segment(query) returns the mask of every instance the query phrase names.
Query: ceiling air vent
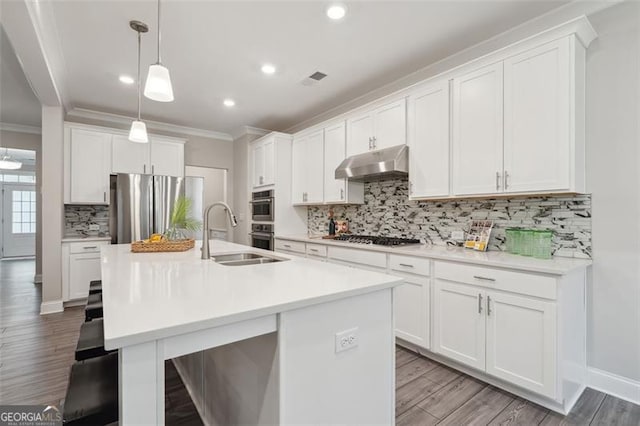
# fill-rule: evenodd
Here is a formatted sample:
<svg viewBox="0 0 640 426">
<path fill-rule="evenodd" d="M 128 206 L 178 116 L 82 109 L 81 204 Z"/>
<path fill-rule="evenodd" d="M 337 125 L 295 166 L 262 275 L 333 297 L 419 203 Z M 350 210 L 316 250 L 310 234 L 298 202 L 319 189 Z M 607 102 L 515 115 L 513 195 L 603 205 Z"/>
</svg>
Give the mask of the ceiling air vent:
<svg viewBox="0 0 640 426">
<path fill-rule="evenodd" d="M 320 81 L 326 77 L 328 75 L 324 73 L 319 71 L 316 71 L 302 81 L 302 84 L 308 86 L 317 84 Z"/>
</svg>

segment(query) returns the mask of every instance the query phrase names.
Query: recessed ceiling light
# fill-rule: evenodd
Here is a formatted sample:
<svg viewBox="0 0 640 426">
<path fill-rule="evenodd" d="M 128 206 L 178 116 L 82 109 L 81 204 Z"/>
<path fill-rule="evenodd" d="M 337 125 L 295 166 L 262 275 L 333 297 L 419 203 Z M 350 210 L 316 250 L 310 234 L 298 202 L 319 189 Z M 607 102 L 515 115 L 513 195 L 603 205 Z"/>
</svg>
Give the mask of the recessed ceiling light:
<svg viewBox="0 0 640 426">
<path fill-rule="evenodd" d="M 125 75 L 120 75 L 118 80 L 124 84 L 125 84 L 129 85 L 134 83 L 135 81 L 131 76 Z"/>
<path fill-rule="evenodd" d="M 326 12 L 328 17 L 333 20 L 339 20 L 343 18 L 346 14 L 346 10 L 345 6 L 337 4 L 329 7 Z"/>
<path fill-rule="evenodd" d="M 232 107 L 235 106 L 235 101 L 231 99 L 225 99 L 223 102 L 224 105 L 228 107 Z"/>
<path fill-rule="evenodd" d="M 261 68 L 262 72 L 266 74 L 274 74 L 276 70 L 275 66 L 271 64 L 263 64 Z"/>
</svg>

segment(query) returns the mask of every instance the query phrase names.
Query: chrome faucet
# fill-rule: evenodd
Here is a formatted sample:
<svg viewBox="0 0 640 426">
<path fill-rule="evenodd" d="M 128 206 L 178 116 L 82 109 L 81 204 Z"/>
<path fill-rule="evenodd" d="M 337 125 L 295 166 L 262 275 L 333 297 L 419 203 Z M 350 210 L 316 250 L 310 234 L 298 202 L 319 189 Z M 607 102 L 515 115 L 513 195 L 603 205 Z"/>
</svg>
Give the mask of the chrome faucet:
<svg viewBox="0 0 640 426">
<path fill-rule="evenodd" d="M 227 213 L 230 222 L 233 227 L 236 227 L 238 223 L 234 214 L 230 206 L 223 202 L 216 202 L 206 207 L 204 211 L 203 220 L 203 233 L 202 252 L 201 259 L 206 260 L 210 259 L 209 234 L 209 214 L 212 208 L 219 205 L 223 207 Z"/>
</svg>

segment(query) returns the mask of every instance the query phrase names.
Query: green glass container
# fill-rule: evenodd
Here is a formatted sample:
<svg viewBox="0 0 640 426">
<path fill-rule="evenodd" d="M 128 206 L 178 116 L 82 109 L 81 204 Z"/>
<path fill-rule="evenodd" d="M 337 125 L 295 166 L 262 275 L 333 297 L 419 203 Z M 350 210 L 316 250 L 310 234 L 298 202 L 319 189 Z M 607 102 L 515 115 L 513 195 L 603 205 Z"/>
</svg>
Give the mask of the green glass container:
<svg viewBox="0 0 640 426">
<path fill-rule="evenodd" d="M 533 239 L 534 241 L 532 255 L 537 258 L 544 259 L 550 259 L 552 256 L 552 242 L 553 232 L 549 230 L 535 230 Z"/>
<path fill-rule="evenodd" d="M 521 231 L 522 238 L 521 239 L 521 248 L 519 254 L 526 256 L 532 256 L 533 254 L 534 239 L 535 231 L 530 229 L 526 229 Z"/>
<path fill-rule="evenodd" d="M 520 229 L 516 228 L 507 228 L 505 232 L 506 234 L 506 252 L 513 254 L 518 254 L 517 247 L 520 233 Z"/>
</svg>

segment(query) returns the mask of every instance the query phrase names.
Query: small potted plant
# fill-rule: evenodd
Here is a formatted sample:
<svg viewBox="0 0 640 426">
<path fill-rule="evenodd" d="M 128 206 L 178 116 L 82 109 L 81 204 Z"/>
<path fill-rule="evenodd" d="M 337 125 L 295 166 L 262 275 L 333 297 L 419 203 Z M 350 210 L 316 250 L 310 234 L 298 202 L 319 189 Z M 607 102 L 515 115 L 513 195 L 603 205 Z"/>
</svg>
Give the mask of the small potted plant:
<svg viewBox="0 0 640 426">
<path fill-rule="evenodd" d="M 176 201 L 174 205 L 170 220 L 169 227 L 165 233 L 165 237 L 169 240 L 178 240 L 187 239 L 184 231 L 195 232 L 201 229 L 201 222 L 191 217 L 192 200 L 187 197 L 181 196 Z"/>
</svg>

